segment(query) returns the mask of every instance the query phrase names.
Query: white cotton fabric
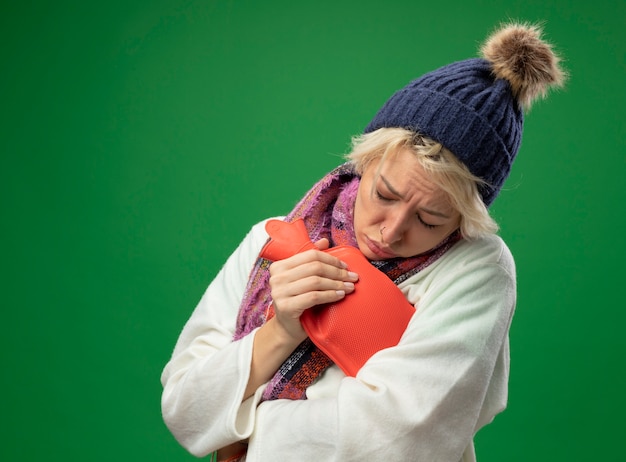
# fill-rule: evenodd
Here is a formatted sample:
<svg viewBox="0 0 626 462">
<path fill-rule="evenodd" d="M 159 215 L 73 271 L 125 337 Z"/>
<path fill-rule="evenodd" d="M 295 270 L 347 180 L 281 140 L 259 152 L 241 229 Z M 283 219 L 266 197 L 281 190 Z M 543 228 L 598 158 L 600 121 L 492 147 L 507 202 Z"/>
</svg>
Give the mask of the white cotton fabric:
<svg viewBox="0 0 626 462">
<path fill-rule="evenodd" d="M 196 456 L 203 456 L 234 441 L 249 440 L 248 462 L 284 460 L 325 461 L 475 461 L 473 436 L 506 407 L 509 364 L 508 332 L 516 301 L 515 269 L 511 254 L 502 240 L 496 236 L 470 241 L 462 240 L 437 261 L 398 286 L 416 308 L 416 312 L 398 346 L 379 351 L 364 365 L 355 378 L 346 377 L 337 366 L 331 366 L 307 391 L 307 401 L 278 400 L 260 403 L 263 386 L 252 397 L 242 402 L 248 378 L 255 331 L 239 341 L 232 341 L 237 314 L 250 271 L 267 237 L 263 222 L 254 226 L 211 283 L 182 331 L 173 353 L 162 374 L 162 411 L 165 422 L 180 444 Z"/>
</svg>

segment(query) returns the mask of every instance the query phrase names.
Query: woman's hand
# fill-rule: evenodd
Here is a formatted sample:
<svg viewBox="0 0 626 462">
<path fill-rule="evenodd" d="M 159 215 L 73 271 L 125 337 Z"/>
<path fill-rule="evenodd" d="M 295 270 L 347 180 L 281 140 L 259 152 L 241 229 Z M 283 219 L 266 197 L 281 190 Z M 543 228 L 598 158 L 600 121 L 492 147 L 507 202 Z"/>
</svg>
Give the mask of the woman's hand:
<svg viewBox="0 0 626 462">
<path fill-rule="evenodd" d="M 358 274 L 346 270 L 346 264 L 336 257 L 321 251 L 327 249 L 329 244 L 327 239 L 322 239 L 314 244 L 319 250 L 308 250 L 283 260 L 273 262 L 270 266 L 270 285 L 275 315 L 264 324 L 255 334 L 248 384 L 244 393 L 244 399 L 252 395 L 258 387 L 267 382 L 295 349 L 307 336 L 300 322 L 300 317 L 304 310 L 320 304 L 338 301 L 354 290 L 354 282 L 358 280 Z"/>
<path fill-rule="evenodd" d="M 327 253 L 320 251 L 329 248 L 329 242 L 325 238 L 314 243 L 319 250 L 308 250 L 283 260 L 273 262 L 270 267 L 270 284 L 276 320 L 286 336 L 298 344 L 306 338 L 306 334 L 300 322 L 300 316 L 305 310 L 317 305 L 338 301 L 354 290 L 354 282 L 358 280 L 358 275 L 347 270 L 347 265 L 339 259 Z"/>
</svg>

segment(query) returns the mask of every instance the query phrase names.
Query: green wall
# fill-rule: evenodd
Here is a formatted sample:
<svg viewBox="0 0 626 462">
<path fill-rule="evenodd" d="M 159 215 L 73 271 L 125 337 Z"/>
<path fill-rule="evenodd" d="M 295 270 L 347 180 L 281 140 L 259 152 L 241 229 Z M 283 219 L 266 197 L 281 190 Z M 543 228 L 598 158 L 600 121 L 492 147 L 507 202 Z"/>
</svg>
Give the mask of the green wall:
<svg viewBox="0 0 626 462">
<path fill-rule="evenodd" d="M 74 2 L 4 2 L 0 16 L 0 154 L 0 198 L 2 217 L 2 286 L 0 459 L 6 461 L 159 461 L 194 460 L 172 438 L 160 418 L 160 373 L 183 325 L 209 281 L 252 223 L 266 216 L 285 213 L 315 180 L 339 163 L 352 135 L 359 133 L 390 94 L 416 76 L 452 61 L 474 56 L 478 46 L 497 22 L 511 18 L 545 22 L 547 38 L 559 46 L 572 77 L 566 89 L 537 104 L 528 115 L 522 149 L 509 181 L 492 209 L 518 262 L 519 302 L 513 328 L 510 408 L 477 436 L 479 461 L 623 461 L 625 368 L 624 238 L 625 158 L 624 142 L 626 2 L 526 0 L 422 2 L 410 1 L 144 1 Z"/>
</svg>

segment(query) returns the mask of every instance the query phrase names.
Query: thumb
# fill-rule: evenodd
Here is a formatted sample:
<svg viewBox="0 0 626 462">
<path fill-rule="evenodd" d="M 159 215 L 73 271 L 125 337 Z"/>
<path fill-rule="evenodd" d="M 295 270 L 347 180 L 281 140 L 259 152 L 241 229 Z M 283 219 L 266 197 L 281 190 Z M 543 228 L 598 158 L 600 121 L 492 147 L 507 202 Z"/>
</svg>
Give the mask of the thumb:
<svg viewBox="0 0 626 462">
<path fill-rule="evenodd" d="M 318 250 L 325 250 L 329 248 L 330 244 L 328 239 L 326 238 L 322 238 L 320 239 L 314 243 Z"/>
</svg>

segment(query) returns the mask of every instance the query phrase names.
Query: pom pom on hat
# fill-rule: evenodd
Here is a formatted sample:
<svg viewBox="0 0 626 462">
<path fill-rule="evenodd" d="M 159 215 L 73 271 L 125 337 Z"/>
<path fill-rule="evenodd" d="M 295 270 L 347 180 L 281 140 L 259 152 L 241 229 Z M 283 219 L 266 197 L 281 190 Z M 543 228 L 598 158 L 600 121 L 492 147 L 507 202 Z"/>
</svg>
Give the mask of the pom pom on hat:
<svg viewBox="0 0 626 462">
<path fill-rule="evenodd" d="M 559 58 L 548 43 L 542 40 L 540 28 L 527 24 L 514 23 L 502 26 L 487 39 L 481 49 L 483 58 L 475 58 L 450 64 L 422 76 L 398 91 L 388 100 L 365 129 L 365 134 L 384 127 L 400 127 L 421 133 L 441 143 L 466 165 L 471 172 L 486 183 L 479 188 L 484 202 L 489 206 L 497 196 L 508 175 L 521 143 L 524 116 L 522 110 L 527 110 L 535 99 L 545 96 L 550 86 L 561 86 L 566 76 L 559 66 Z"/>
<path fill-rule="evenodd" d="M 482 56 L 491 63 L 494 76 L 508 81 L 513 94 L 523 109 L 529 109 L 533 101 L 539 97 L 546 97 L 549 85 L 562 85 L 566 75 L 559 67 L 560 58 L 556 55 L 549 44 L 541 39 L 541 30 L 536 26 L 524 24 L 511 24 L 503 27 L 488 38 L 481 48 Z"/>
</svg>

